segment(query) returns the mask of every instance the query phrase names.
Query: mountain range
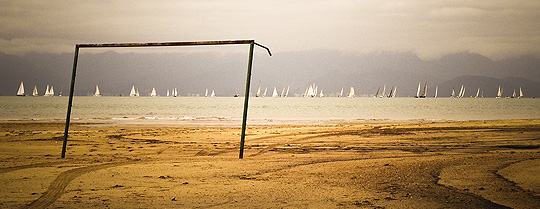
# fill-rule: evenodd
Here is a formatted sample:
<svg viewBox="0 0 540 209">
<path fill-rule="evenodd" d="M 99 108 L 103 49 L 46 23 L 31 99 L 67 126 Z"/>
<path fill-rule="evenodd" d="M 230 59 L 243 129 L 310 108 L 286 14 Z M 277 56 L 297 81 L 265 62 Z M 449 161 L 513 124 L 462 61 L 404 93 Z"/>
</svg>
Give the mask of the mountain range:
<svg viewBox="0 0 540 209">
<path fill-rule="evenodd" d="M 494 60 L 476 53 L 464 52 L 446 55 L 434 60 L 424 60 L 410 52 L 385 52 L 362 54 L 323 50 L 306 51 L 276 53 L 271 57 L 260 51 L 255 52 L 253 64 L 251 92 L 255 92 L 258 84 L 270 91 L 275 87 L 279 90 L 290 86 L 290 95 L 300 96 L 310 84 L 315 84 L 328 96 L 335 96 L 343 87 L 347 93 L 349 86 L 355 87 L 357 95 L 369 96 L 375 94 L 378 88 L 386 84 L 388 89 L 393 86 L 397 86 L 397 97 L 409 97 L 415 95 L 419 82 L 422 86 L 427 82 L 429 91 L 428 96 L 434 93 L 435 86 L 439 87 L 439 97 L 448 97 L 454 88 L 458 92 L 462 84 L 467 88 L 466 97 L 474 95 L 479 87 L 486 97 L 494 97 L 499 85 L 505 89 L 504 95 L 510 95 L 514 89 L 522 88 L 526 97 L 540 97 L 540 56 L 532 54 L 498 60 Z M 231 96 L 236 93 L 243 95 L 245 86 L 248 53 L 192 52 L 142 53 L 121 53 L 110 51 L 96 53 L 80 53 L 75 91 L 76 95 L 91 95 L 98 84 L 103 95 L 127 95 L 132 86 L 138 88 L 143 96 L 148 95 L 154 86 L 160 95 L 164 95 L 167 89 L 177 88 L 182 96 L 199 94 L 203 96 L 205 89 L 214 90 L 218 96 Z M 0 54 L 0 95 L 15 95 L 20 82 L 23 80 L 28 94 L 35 84 L 42 95 L 47 84 L 54 86 L 57 93 L 62 91 L 65 96 L 69 89 L 74 54 L 28 53 L 22 56 Z"/>
</svg>

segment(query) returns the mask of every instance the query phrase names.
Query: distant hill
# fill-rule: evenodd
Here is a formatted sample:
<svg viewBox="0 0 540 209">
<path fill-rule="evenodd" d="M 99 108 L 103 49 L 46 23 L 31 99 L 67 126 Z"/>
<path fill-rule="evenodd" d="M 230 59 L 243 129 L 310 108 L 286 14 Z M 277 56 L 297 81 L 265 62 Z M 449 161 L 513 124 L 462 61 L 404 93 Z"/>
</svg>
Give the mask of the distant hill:
<svg viewBox="0 0 540 209">
<path fill-rule="evenodd" d="M 254 59 L 252 77 L 252 92 L 256 91 L 258 84 L 271 90 L 275 87 L 281 89 L 289 86 L 291 95 L 301 95 L 308 85 L 315 83 L 329 96 L 335 95 L 343 88 L 355 87 L 357 95 L 372 95 L 386 83 L 388 89 L 397 85 L 397 97 L 414 96 L 419 82 L 429 84 L 429 94 L 433 95 L 435 86 L 439 85 L 439 96 L 448 96 L 454 87 L 457 92 L 462 85 L 467 86 L 467 95 L 471 95 L 479 88 L 484 91 L 484 96 L 493 97 L 499 85 L 505 89 L 505 95 L 521 86 L 527 97 L 540 97 L 540 57 L 535 55 L 527 55 L 499 60 L 493 60 L 478 54 L 466 52 L 450 54 L 435 60 L 423 60 L 409 52 L 384 52 L 364 54 L 356 54 L 324 50 L 274 53 L 271 58 L 262 51 L 256 51 Z M 230 96 L 238 92 L 243 96 L 247 63 L 247 53 L 190 52 L 147 53 L 120 53 L 108 51 L 99 53 L 80 53 L 75 92 L 77 96 L 92 94 L 97 84 L 104 95 L 127 95 L 132 85 L 139 88 L 141 95 L 148 95 L 154 86 L 160 95 L 164 95 L 167 89 L 178 88 L 180 95 L 195 94 L 204 94 L 204 89 L 215 90 L 218 96 Z M 35 84 L 42 95 L 46 84 L 54 85 L 56 92 L 63 91 L 66 96 L 69 87 L 74 54 L 29 53 L 24 56 L 0 54 L 0 95 L 15 95 L 21 80 L 25 82 L 26 91 L 30 91 Z"/>
</svg>

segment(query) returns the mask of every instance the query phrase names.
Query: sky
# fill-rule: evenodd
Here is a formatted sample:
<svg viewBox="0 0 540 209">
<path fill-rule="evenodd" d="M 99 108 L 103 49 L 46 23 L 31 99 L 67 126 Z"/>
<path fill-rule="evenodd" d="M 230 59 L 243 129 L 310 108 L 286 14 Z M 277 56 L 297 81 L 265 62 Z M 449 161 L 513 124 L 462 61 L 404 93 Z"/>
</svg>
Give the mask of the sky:
<svg viewBox="0 0 540 209">
<path fill-rule="evenodd" d="M 28 0 L 0 0 L 0 53 L 18 55 L 33 52 L 72 53 L 76 43 L 147 42 L 251 39 L 269 47 L 273 53 L 324 49 L 356 53 L 366 53 L 386 51 L 395 52 L 411 52 L 424 59 L 435 59 L 446 54 L 461 52 L 477 53 L 493 59 L 498 59 L 525 54 L 540 54 L 540 0 L 478 0 L 474 1 L 446 0 L 410 0 L 400 1 L 382 0 L 378 1 L 356 0 L 319 0 L 301 1 L 275 0 L 271 1 L 245 0 L 214 1 L 210 0 L 184 1 L 170 0 L 130 1 Z"/>
</svg>

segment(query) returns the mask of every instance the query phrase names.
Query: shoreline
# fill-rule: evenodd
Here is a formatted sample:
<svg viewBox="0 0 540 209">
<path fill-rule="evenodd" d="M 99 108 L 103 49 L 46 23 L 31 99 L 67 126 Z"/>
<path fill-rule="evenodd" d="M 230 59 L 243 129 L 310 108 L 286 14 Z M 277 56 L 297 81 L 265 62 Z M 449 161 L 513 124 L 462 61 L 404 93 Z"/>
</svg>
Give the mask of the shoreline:
<svg viewBox="0 0 540 209">
<path fill-rule="evenodd" d="M 208 127 L 173 124 L 115 124 L 71 123 L 66 159 L 59 158 L 65 123 L 32 122 L 28 123 L 0 123 L 0 182 L 6 186 L 0 189 L 0 207 L 48 206 L 42 202 L 49 202 L 49 207 L 81 207 L 85 208 L 122 207 L 157 208 L 186 207 L 320 207 L 333 208 L 361 206 L 367 208 L 394 208 L 407 205 L 413 208 L 425 207 L 436 208 L 492 208 L 513 207 L 524 208 L 537 206 L 540 202 L 540 183 L 535 174 L 540 168 L 540 120 L 518 120 L 466 121 L 412 123 L 399 123 L 386 121 L 315 125 L 285 124 L 248 125 L 244 159 L 238 160 L 239 127 L 217 126 Z M 64 189 L 55 189 L 50 185 L 65 185 Z"/>
</svg>

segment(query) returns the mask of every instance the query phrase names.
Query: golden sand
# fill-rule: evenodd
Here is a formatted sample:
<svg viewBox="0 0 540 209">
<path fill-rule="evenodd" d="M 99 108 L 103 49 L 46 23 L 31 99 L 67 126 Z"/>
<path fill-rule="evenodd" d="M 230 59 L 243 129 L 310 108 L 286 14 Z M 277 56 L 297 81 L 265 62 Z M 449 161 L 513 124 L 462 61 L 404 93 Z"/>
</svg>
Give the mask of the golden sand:
<svg viewBox="0 0 540 209">
<path fill-rule="evenodd" d="M 354 207 L 373 208 L 532 208 L 540 206 L 540 120 L 511 120 L 432 123 L 376 123 L 306 126 L 283 125 L 279 126 L 248 126 L 244 159 L 238 159 L 240 129 L 227 127 L 192 127 L 176 125 L 118 125 L 72 124 L 65 160 L 60 158 L 64 124 L 56 123 L 0 123 L 0 207 L 5 208 L 210 208 L 344 208 Z"/>
</svg>

